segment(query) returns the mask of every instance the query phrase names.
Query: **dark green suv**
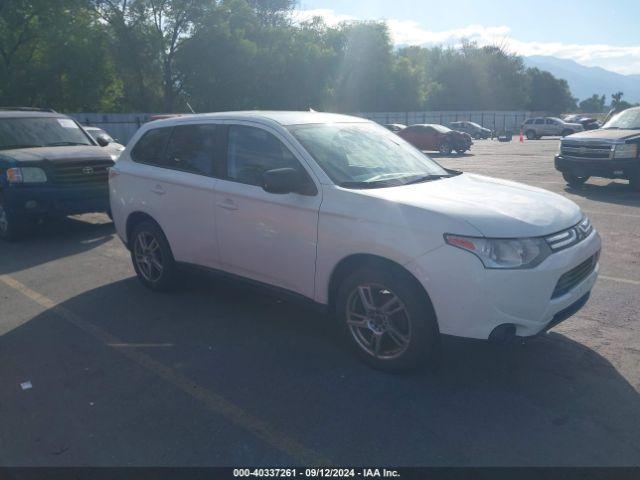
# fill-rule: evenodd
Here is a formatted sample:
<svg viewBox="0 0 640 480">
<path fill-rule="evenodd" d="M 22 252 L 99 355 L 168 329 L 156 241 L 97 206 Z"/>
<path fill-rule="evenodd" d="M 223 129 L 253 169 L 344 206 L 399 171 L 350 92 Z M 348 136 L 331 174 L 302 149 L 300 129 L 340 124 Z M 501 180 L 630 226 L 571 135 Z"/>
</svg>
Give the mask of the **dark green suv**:
<svg viewBox="0 0 640 480">
<path fill-rule="evenodd" d="M 119 152 L 105 145 L 101 147 L 74 119 L 52 111 L 29 109 L 0 109 L 0 239 L 15 240 L 29 231 L 29 227 L 44 218 L 92 212 L 109 212 L 108 169 L 113 166 Z"/>
</svg>

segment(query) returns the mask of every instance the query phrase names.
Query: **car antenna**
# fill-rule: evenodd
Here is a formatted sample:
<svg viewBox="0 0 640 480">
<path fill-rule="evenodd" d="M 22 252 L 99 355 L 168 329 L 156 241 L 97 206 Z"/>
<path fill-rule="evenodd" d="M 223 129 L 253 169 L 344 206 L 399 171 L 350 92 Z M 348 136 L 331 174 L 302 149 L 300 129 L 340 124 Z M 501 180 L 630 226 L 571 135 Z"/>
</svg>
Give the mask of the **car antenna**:
<svg viewBox="0 0 640 480">
<path fill-rule="evenodd" d="M 196 114 L 196 113 L 192 107 L 189 102 L 186 102 L 186 105 L 192 114 Z"/>
</svg>

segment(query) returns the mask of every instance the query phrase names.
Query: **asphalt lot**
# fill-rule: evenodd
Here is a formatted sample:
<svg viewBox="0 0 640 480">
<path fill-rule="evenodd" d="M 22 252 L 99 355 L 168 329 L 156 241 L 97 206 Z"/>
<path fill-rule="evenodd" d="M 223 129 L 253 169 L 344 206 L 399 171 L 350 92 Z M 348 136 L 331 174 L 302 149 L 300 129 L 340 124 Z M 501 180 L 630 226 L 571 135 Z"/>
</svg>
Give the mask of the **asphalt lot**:
<svg viewBox="0 0 640 480">
<path fill-rule="evenodd" d="M 334 464 L 339 465 L 581 465 L 640 465 L 640 196 L 621 181 L 592 180 L 580 190 L 569 190 L 552 166 L 558 139 L 521 142 L 478 141 L 465 157 L 439 157 L 443 166 L 520 181 L 565 195 L 585 209 L 604 240 L 600 277 L 589 303 L 581 312 L 536 341 L 507 347 L 452 339 L 445 340 L 440 365 L 397 377 L 366 368 L 339 340 L 331 319 L 249 287 L 187 275 L 178 293 L 156 295 L 144 289 L 135 278 L 129 258 L 106 215 L 87 215 L 44 226 L 36 236 L 20 244 L 0 244 L 0 465 L 70 466 L 145 465 L 197 466 Z M 23 390 L 19 384 L 29 380 L 34 388 Z"/>
</svg>

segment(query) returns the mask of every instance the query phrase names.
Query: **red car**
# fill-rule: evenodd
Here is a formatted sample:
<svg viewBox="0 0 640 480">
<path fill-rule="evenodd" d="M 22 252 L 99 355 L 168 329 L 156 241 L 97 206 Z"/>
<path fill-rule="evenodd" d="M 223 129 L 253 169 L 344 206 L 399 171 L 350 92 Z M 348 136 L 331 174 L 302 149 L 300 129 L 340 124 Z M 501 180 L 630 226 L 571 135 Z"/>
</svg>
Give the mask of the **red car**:
<svg viewBox="0 0 640 480">
<path fill-rule="evenodd" d="M 400 136 L 420 150 L 437 151 L 444 154 L 449 154 L 454 151 L 461 155 L 473 145 L 472 138 L 469 134 L 452 130 L 445 126 L 433 124 L 417 124 L 407 127 L 396 134 Z"/>
</svg>

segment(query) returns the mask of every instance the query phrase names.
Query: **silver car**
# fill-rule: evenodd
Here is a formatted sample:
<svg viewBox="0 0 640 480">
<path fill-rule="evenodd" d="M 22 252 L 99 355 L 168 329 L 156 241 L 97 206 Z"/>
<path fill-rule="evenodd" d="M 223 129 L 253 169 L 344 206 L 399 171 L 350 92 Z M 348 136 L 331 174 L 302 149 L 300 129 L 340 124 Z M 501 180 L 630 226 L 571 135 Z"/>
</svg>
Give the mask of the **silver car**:
<svg viewBox="0 0 640 480">
<path fill-rule="evenodd" d="M 560 136 L 564 137 L 584 130 L 583 126 L 578 123 L 569 123 L 555 117 L 538 117 L 527 119 L 522 125 L 522 130 L 528 140 L 539 139 L 544 136 Z"/>
</svg>

